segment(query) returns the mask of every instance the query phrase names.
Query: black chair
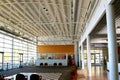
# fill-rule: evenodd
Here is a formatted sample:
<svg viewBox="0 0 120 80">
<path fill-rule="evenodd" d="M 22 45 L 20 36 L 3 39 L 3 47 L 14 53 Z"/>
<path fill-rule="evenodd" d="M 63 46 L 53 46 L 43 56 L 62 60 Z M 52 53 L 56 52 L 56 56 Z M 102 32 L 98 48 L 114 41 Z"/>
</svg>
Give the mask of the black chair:
<svg viewBox="0 0 120 80">
<path fill-rule="evenodd" d="M 57 63 L 54 63 L 54 66 L 57 66 Z"/>
<path fill-rule="evenodd" d="M 16 76 L 16 80 L 26 80 L 24 75 L 22 74 L 17 74 Z"/>
<path fill-rule="evenodd" d="M 42 76 L 40 76 L 36 74 L 32 74 L 30 77 L 30 80 L 42 80 Z"/>
<path fill-rule="evenodd" d="M 40 63 L 40 66 L 43 66 L 43 63 Z"/>
<path fill-rule="evenodd" d="M 46 66 L 49 64 L 47 63 L 43 64 Z"/>
<path fill-rule="evenodd" d="M 62 66 L 62 63 L 59 63 L 59 66 Z"/>
</svg>

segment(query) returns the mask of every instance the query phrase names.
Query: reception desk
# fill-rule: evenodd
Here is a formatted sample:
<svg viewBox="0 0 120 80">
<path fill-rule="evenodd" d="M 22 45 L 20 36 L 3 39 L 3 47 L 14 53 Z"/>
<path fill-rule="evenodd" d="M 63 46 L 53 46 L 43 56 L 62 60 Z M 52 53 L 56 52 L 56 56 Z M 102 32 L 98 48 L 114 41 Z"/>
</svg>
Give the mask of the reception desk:
<svg viewBox="0 0 120 80">
<path fill-rule="evenodd" d="M 51 66 L 67 66 L 68 64 L 67 65 L 68 60 L 66 59 L 42 59 L 40 60 L 36 60 L 36 66 L 40 66 L 44 65 Z"/>
</svg>

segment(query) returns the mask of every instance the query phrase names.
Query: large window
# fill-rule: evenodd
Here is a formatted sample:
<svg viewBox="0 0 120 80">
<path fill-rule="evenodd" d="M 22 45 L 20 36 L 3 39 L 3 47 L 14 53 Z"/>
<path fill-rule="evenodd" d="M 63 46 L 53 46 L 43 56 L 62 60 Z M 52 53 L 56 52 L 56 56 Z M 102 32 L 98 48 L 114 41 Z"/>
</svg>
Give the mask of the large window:
<svg viewBox="0 0 120 80">
<path fill-rule="evenodd" d="M 3 57 L 0 57 L 0 61 L 4 60 L 2 61 L 4 62 L 0 63 L 0 64 L 4 65 L 3 66 L 4 71 L 6 69 L 18 68 L 20 65 L 20 60 L 21 62 L 20 57 L 20 53 L 24 54 L 23 55 L 22 59 L 23 57 L 22 65 L 27 65 L 25 66 L 29 65 L 33 65 L 36 58 L 36 47 L 35 43 L 28 41 L 24 39 L 18 38 L 14 36 L 8 36 L 4 34 L 0 33 L 0 52 L 4 53 L 3 54 Z M 1 65 L 0 67 L 2 67 Z"/>
</svg>

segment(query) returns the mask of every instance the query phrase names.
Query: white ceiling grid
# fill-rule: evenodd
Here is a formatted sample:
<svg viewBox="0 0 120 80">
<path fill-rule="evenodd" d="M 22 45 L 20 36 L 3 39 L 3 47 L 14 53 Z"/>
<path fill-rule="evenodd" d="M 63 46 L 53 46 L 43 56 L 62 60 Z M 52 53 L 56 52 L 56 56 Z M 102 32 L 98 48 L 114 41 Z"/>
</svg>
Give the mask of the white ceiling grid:
<svg viewBox="0 0 120 80">
<path fill-rule="evenodd" d="M 35 41 L 39 41 L 42 44 L 73 44 L 74 40 L 79 40 L 80 36 L 77 35 L 80 35 L 80 31 L 79 18 L 76 20 L 78 20 L 77 22 L 73 22 L 73 14 L 75 13 L 72 13 L 73 6 L 73 0 L 0 0 L 0 16 L 4 19 L 0 20 L 1 25 L 2 24 L 7 24 L 3 26 L 0 26 L 0 28 L 8 29 L 13 32 L 17 32 L 15 33 L 20 35 L 18 36 L 24 37 L 35 40 L 35 37 L 37 40 Z M 73 30 L 74 24 L 76 24 L 78 22 L 77 26 L 76 26 L 75 30 Z M 75 39 L 72 37 L 76 36 Z"/>
</svg>

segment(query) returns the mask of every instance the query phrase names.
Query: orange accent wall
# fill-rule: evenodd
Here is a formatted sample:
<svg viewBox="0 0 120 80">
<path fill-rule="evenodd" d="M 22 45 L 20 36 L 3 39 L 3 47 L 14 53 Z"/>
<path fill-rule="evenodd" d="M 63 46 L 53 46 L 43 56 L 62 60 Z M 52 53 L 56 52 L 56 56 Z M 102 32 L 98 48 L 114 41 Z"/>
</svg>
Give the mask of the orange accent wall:
<svg viewBox="0 0 120 80">
<path fill-rule="evenodd" d="M 64 53 L 73 54 L 74 52 L 74 45 L 38 45 L 37 48 L 37 52 L 40 53 Z"/>
</svg>

